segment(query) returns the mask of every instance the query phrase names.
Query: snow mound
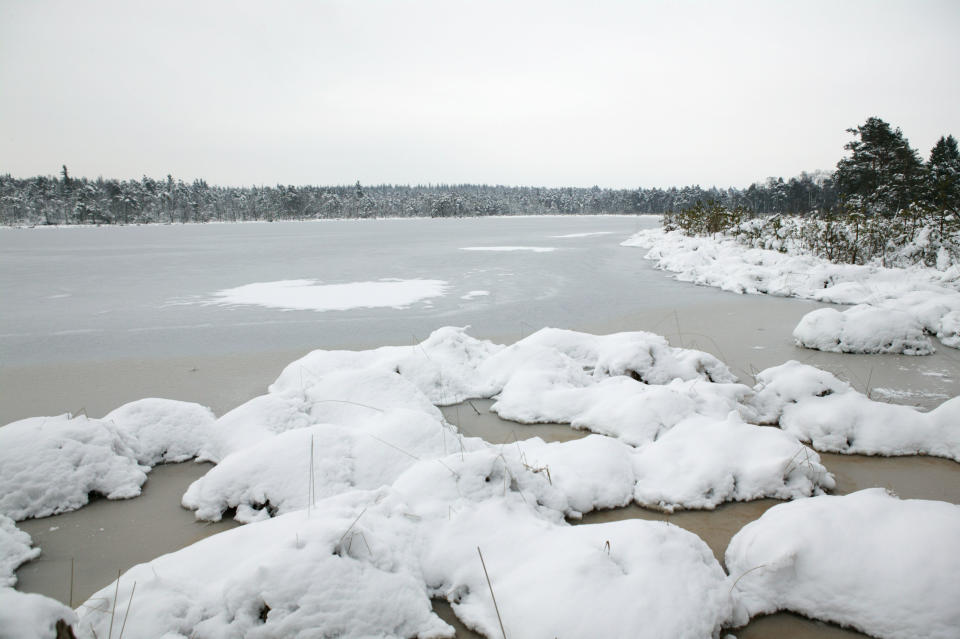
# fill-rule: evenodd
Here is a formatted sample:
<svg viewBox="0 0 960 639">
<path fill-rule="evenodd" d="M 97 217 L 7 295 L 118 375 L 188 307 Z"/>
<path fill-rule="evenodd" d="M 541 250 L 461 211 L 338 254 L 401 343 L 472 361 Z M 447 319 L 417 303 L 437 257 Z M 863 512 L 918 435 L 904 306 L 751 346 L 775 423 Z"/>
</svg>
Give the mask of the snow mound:
<svg viewBox="0 0 960 639">
<path fill-rule="evenodd" d="M 892 455 L 923 454 L 949 458 L 960 462 L 960 396 L 947 401 L 926 414 L 913 407 L 874 401 L 855 391 L 801 402 L 785 408 L 780 421 L 780 427 L 819 450 L 849 454 Z"/>
<path fill-rule="evenodd" d="M 637 480 L 634 496 L 638 504 L 670 512 L 678 508 L 712 509 L 724 501 L 745 501 L 767 497 L 793 499 L 818 494 L 835 486 L 834 478 L 821 463 L 819 455 L 802 444 L 793 436 L 779 429 L 747 424 L 732 412 L 726 421 L 718 421 L 700 417 L 687 419 L 667 432 L 656 441 L 638 450 L 633 459 Z"/>
<path fill-rule="evenodd" d="M 842 312 L 827 307 L 805 314 L 792 333 L 798 346 L 824 351 L 844 353 L 896 353 L 910 355 L 927 355 L 934 352 L 933 346 L 917 319 L 907 312 L 864 305 L 858 305 Z"/>
<path fill-rule="evenodd" d="M 15 520 L 46 516 L 79 508 L 87 503 L 91 492 L 100 493 L 110 499 L 120 499 L 138 496 L 150 468 L 137 464 L 137 442 L 111 423 L 82 416 L 74 417 L 67 414 L 55 417 L 38 417 L 17 421 L 0 428 L 0 512 Z"/>
<path fill-rule="evenodd" d="M 409 280 L 387 280 L 355 282 L 337 284 L 322 284 L 314 280 L 289 280 L 253 283 L 216 292 L 209 303 L 231 306 L 240 305 L 251 305 L 288 310 L 309 310 L 318 311 L 347 310 L 357 308 L 380 308 L 384 307 L 403 308 L 422 300 L 444 295 L 449 287 L 445 281 L 413 279 Z"/>
<path fill-rule="evenodd" d="M 945 346 L 956 348 L 960 348 L 960 311 L 952 311 L 940 317 L 936 332 L 937 336 Z"/>
<path fill-rule="evenodd" d="M 926 637 L 943 639 L 956 638 L 960 627 L 960 581 L 960 506 L 927 500 L 900 500 L 877 487 L 844 496 L 822 496 L 774 506 L 758 520 L 745 526 L 730 542 L 725 557 L 738 610 L 736 622 L 742 626 L 753 616 L 785 610 L 855 628 L 876 637 L 895 639 Z"/>
<path fill-rule="evenodd" d="M 904 455 L 923 454 L 945 457 L 960 461 L 960 397 L 948 400 L 935 409 L 925 413 L 912 407 L 871 400 L 828 372 L 794 361 L 758 372 L 754 396 L 745 402 L 743 413 L 757 423 L 778 424 L 781 428 L 820 451 L 851 454 L 886 455 Z"/>
<path fill-rule="evenodd" d="M 0 587 L 0 639 L 52 638 L 56 636 L 56 624 L 61 619 L 68 625 L 75 624 L 78 618 L 75 612 L 66 606 L 50 598 L 37 594 L 20 592 L 8 587 Z"/>
<path fill-rule="evenodd" d="M 302 394 L 284 393 L 258 396 L 233 409 L 219 418 L 211 428 L 209 439 L 200 450 L 198 458 L 203 461 L 219 462 L 229 454 L 247 448 L 288 430 L 310 426 L 311 420 L 307 412 L 309 406 Z"/>
<path fill-rule="evenodd" d="M 492 586 L 506 636 L 538 639 L 565 637 L 707 638 L 716 635 L 732 613 L 727 578 L 705 543 L 693 534 L 667 523 L 632 520 L 572 527 L 554 525 L 520 507 L 501 500 L 492 500 L 438 521 L 428 535 L 423 558 L 424 577 L 432 589 L 452 603 L 455 613 L 466 625 L 489 637 L 500 636 L 500 624 L 489 593 Z"/>
<path fill-rule="evenodd" d="M 453 637 L 453 629 L 433 614 L 412 548 L 416 545 L 416 527 L 399 505 L 378 504 L 385 494 L 354 491 L 340 497 L 323 501 L 310 514 L 300 511 L 226 531 L 128 570 L 120 579 L 116 610 L 125 611 L 132 596 L 135 600 L 123 636 L 131 639 L 159 637 L 243 637 L 252 638 L 306 636 L 345 637 Z M 94 604 L 99 598 L 114 602 L 115 583 L 96 593 L 79 610 L 79 638 L 107 637 L 112 615 Z M 125 621 L 118 615 L 114 625 Z"/>
<path fill-rule="evenodd" d="M 454 404 L 470 398 L 492 396 L 497 390 L 489 388 L 477 374 L 478 365 L 503 347 L 488 341 L 475 339 L 466 334 L 466 328 L 445 327 L 435 331 L 422 343 L 406 346 L 389 346 L 363 351 L 338 351 L 316 350 L 288 365 L 270 387 L 270 393 L 281 393 L 287 391 L 302 392 L 321 377 L 338 370 L 359 370 L 367 368 L 399 374 L 419 388 L 433 404 L 442 405 Z"/>
<path fill-rule="evenodd" d="M 749 421 L 759 424 L 777 424 L 786 406 L 803 400 L 835 394 L 853 392 L 853 388 L 846 382 L 839 379 L 831 373 L 794 360 L 790 360 L 783 364 L 765 369 L 755 376 L 754 396 L 747 399 L 745 411 L 749 416 Z"/>
<path fill-rule="evenodd" d="M 356 489 L 373 489 L 389 485 L 406 469 L 419 460 L 444 457 L 455 450 L 471 450 L 483 445 L 481 440 L 461 437 L 447 425 L 424 413 L 399 409 L 368 415 L 365 420 L 346 426 L 324 424 L 288 431 L 265 440 L 257 445 L 232 453 L 190 486 L 182 498 L 183 506 L 196 511 L 196 519 L 219 521 L 226 509 L 235 508 L 237 521 L 248 522 L 306 508 L 317 500 Z"/>
<path fill-rule="evenodd" d="M 106 415 L 103 420 L 112 423 L 136 441 L 137 458 L 140 463 L 151 467 L 160 463 L 181 462 L 196 457 L 210 436 L 209 432 L 216 418 L 211 410 L 198 404 L 167 399 L 147 398 L 125 404 Z"/>
<path fill-rule="evenodd" d="M 42 550 L 32 547 L 32 541 L 29 534 L 17 528 L 14 521 L 5 515 L 0 514 L 0 588 L 14 586 L 17 582 L 15 571 L 20 565 L 38 556 Z"/>
</svg>

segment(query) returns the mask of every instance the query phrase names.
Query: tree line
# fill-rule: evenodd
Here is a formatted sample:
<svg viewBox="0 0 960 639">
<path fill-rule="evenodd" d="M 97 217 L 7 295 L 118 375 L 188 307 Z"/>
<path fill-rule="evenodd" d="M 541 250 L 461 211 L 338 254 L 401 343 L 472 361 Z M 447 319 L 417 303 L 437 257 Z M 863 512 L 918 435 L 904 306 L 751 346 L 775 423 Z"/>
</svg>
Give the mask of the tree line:
<svg viewBox="0 0 960 639">
<path fill-rule="evenodd" d="M 876 260 L 883 265 L 923 264 L 943 269 L 960 262 L 960 151 L 953 135 L 941 136 L 924 162 L 899 129 L 874 116 L 862 125 L 848 130 L 854 138 L 843 147 L 850 153 L 840 160 L 832 177 L 837 196 L 835 205 L 800 216 L 779 215 L 760 217 L 747 207 L 729 205 L 721 201 L 700 202 L 664 215 L 663 227 L 690 235 L 726 234 L 747 245 L 784 251 L 797 250 L 810 252 L 835 262 L 861 264 Z"/>
<path fill-rule="evenodd" d="M 434 217 L 559 214 L 657 214 L 682 209 L 698 202 L 717 201 L 733 207 L 742 206 L 761 214 L 791 211 L 808 212 L 835 205 L 836 196 L 832 175 L 824 173 L 806 173 L 790 179 L 772 178 L 744 189 L 691 186 L 665 189 L 655 188 L 622 189 L 518 187 L 495 185 L 402 185 L 288 186 L 219 187 L 200 179 L 188 184 L 169 175 L 163 181 L 144 176 L 141 180 L 92 179 L 71 177 L 65 165 L 58 176 L 41 176 L 23 179 L 0 174 L 0 225 L 189 223 L 194 222 L 386 217 Z"/>
</svg>

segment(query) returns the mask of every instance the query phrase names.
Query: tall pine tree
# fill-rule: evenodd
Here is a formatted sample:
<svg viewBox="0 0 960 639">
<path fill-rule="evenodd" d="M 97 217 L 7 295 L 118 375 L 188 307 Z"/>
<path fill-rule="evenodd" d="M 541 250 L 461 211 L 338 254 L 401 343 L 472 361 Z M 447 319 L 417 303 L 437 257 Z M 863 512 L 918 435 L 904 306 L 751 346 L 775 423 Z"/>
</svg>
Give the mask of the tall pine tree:
<svg viewBox="0 0 960 639">
<path fill-rule="evenodd" d="M 911 148 L 899 128 L 894 129 L 886 122 L 879 118 L 871 117 L 862 125 L 848 131 L 856 138 L 844 147 L 852 154 L 837 163 L 836 182 L 839 193 L 848 204 L 868 215 L 893 215 L 917 200 L 923 189 L 924 167 L 917 152 Z"/>
</svg>

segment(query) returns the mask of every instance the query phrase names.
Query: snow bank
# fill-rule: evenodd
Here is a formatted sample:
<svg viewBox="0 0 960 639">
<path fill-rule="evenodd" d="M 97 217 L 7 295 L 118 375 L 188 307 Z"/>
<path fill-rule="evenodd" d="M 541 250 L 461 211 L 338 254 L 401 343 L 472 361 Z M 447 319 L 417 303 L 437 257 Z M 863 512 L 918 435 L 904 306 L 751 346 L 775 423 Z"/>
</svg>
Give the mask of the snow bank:
<svg viewBox="0 0 960 639">
<path fill-rule="evenodd" d="M 890 315 L 859 313 L 857 319 L 869 322 L 885 334 L 881 339 L 874 339 L 865 327 L 861 332 L 850 322 L 822 314 L 806 317 L 797 328 L 798 342 L 841 352 L 933 352 L 916 334 L 919 329 L 938 335 L 946 346 L 960 347 L 960 291 L 957 269 L 940 270 L 922 267 L 904 268 L 885 268 L 875 265 L 835 264 L 815 256 L 746 247 L 730 237 L 688 237 L 677 231 L 666 232 L 656 229 L 639 232 L 622 244 L 647 249 L 646 258 L 655 261 L 658 268 L 676 273 L 677 279 L 715 287 L 738 293 L 765 294 L 794 297 L 832 303 L 869 306 L 889 311 Z M 897 351 L 894 346 L 898 340 L 903 341 L 903 351 Z"/>
<path fill-rule="evenodd" d="M 286 393 L 273 393 L 256 397 L 233 409 L 216 420 L 211 428 L 208 440 L 200 449 L 198 458 L 203 461 L 219 462 L 231 453 L 253 446 L 278 434 L 290 430 L 309 426 L 312 422 L 308 412 L 309 406 L 303 393 L 290 392 Z"/>
<path fill-rule="evenodd" d="M 925 413 L 912 407 L 871 400 L 831 374 L 811 366 L 792 361 L 758 373 L 755 397 L 749 399 L 743 411 L 759 423 L 779 423 L 780 427 L 820 451 L 877 455 L 903 455 L 922 454 L 946 457 L 960 462 L 960 397 L 948 400 L 935 409 Z"/>
<path fill-rule="evenodd" d="M 960 625 L 960 519 L 960 506 L 927 500 L 900 500 L 877 487 L 840 497 L 824 496 L 773 506 L 758 520 L 745 526 L 730 542 L 725 557 L 738 607 L 737 625 L 745 624 L 751 616 L 786 610 L 856 628 L 877 638 L 902 639 L 917 637 L 957 638 Z"/>
<path fill-rule="evenodd" d="M 0 512 L 15 520 L 46 516 L 79 508 L 87 503 L 91 492 L 100 493 L 112 500 L 138 496 L 149 468 L 138 464 L 137 441 L 109 422 L 66 414 L 56 417 L 38 417 L 17 421 L 0 428 Z"/>
<path fill-rule="evenodd" d="M 14 521 L 5 515 L 0 514 L 0 588 L 12 586 L 17 582 L 15 571 L 20 565 L 38 556 L 41 552 L 39 548 L 32 547 L 32 541 L 29 534 L 17 528 Z"/>
<path fill-rule="evenodd" d="M 818 494 L 835 486 L 834 478 L 821 463 L 819 455 L 797 441 L 795 437 L 779 429 L 747 424 L 732 412 L 726 421 L 717 421 L 700 417 L 686 420 L 669 431 L 655 442 L 640 449 L 633 459 L 637 480 L 634 496 L 638 504 L 670 512 L 678 508 L 712 509 L 724 501 L 745 501 L 767 497 L 793 499 Z"/>
<path fill-rule="evenodd" d="M 75 612 L 66 606 L 50 598 L 37 594 L 23 593 L 7 587 L 0 587 L 0 639 L 52 638 L 56 637 L 56 624 L 60 619 L 69 625 L 75 624 L 78 618 Z"/>
<path fill-rule="evenodd" d="M 160 463 L 181 462 L 196 457 L 209 437 L 209 432 L 216 418 L 211 410 L 198 404 L 167 399 L 149 398 L 128 403 L 107 414 L 102 420 L 112 423 L 135 440 L 138 462 L 151 467 Z"/>
<path fill-rule="evenodd" d="M 339 284 L 322 284 L 315 280 L 302 279 L 254 283 L 215 292 L 209 303 L 231 306 L 236 305 L 251 305 L 288 310 L 304 310 L 323 311 L 386 307 L 403 308 L 422 300 L 444 295 L 449 287 L 445 281 L 416 279 L 404 280 L 388 279 L 377 281 L 354 282 Z"/>
</svg>

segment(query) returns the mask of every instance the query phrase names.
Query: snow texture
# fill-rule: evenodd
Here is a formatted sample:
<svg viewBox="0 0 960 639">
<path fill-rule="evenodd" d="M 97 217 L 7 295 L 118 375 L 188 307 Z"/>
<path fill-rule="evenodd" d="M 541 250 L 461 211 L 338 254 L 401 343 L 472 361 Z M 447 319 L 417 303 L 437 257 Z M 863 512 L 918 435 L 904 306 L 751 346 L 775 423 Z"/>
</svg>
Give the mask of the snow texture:
<svg viewBox="0 0 960 639">
<path fill-rule="evenodd" d="M 767 369 L 758 374 L 756 392 L 744 412 L 752 415 L 757 423 L 779 423 L 780 427 L 820 451 L 850 454 L 887 455 L 904 455 L 923 454 L 944 457 L 960 461 L 960 396 L 950 399 L 931 411 L 924 412 L 912 407 L 871 400 L 831 374 L 808 365 L 792 361 L 785 364 Z"/>
<path fill-rule="evenodd" d="M 478 439 L 461 437 L 449 426 L 425 413 L 403 409 L 371 414 L 346 426 L 323 424 L 288 431 L 228 455 L 215 467 L 189 487 L 182 500 L 184 506 L 196 511 L 197 519 L 219 521 L 226 509 L 236 508 L 236 520 L 247 522 L 306 508 L 317 500 L 354 489 L 373 489 L 389 485 L 405 470 L 418 460 L 441 458 L 455 450 L 476 448 L 482 444 Z"/>
<path fill-rule="evenodd" d="M 15 571 L 20 565 L 38 556 L 41 552 L 39 548 L 32 547 L 32 541 L 30 535 L 16 527 L 15 522 L 7 516 L 0 514 L 0 588 L 14 586 L 17 582 Z"/>
<path fill-rule="evenodd" d="M 934 352 L 933 346 L 920 324 L 911 314 L 897 310 L 875 307 L 861 304 L 840 312 L 832 308 L 824 308 L 805 314 L 793 332 L 797 345 L 807 348 L 840 353 L 893 353 L 909 355 L 927 355 Z"/>
<path fill-rule="evenodd" d="M 570 499 L 545 471 L 526 462 L 536 453 L 545 453 L 559 469 L 567 463 L 558 446 L 537 441 L 504 447 L 488 446 L 440 459 L 416 461 L 389 486 L 372 491 L 354 490 L 320 500 L 316 506 L 218 534 L 184 549 L 133 568 L 120 578 L 116 610 L 125 610 L 136 582 L 135 611 L 127 622 L 125 637 L 275 637 L 307 632 L 323 636 L 452 637 L 454 631 L 430 611 L 429 596 L 446 597 L 466 624 L 494 637 L 500 629 L 478 552 L 481 548 L 508 636 L 553 637 L 562 629 L 564 636 L 711 637 L 730 619 L 733 610 L 726 576 L 706 545 L 697 536 L 667 523 L 634 521 L 572 527 L 563 518 L 584 495 L 574 480 Z M 105 636 L 111 615 L 86 605 L 80 607 L 79 637 Z M 600 467 L 608 446 L 630 447 L 598 437 L 574 443 L 597 454 Z M 113 599 L 115 583 L 91 597 Z"/>
<path fill-rule="evenodd" d="M 917 326 L 929 334 L 938 336 L 945 346 L 960 347 L 960 267 L 954 266 L 944 270 L 923 267 L 887 268 L 876 265 L 835 264 L 811 255 L 746 247 L 730 237 L 688 237 L 677 231 L 667 232 L 656 229 L 640 231 L 622 244 L 647 249 L 646 258 L 655 262 L 658 268 L 676 273 L 677 279 L 739 293 L 767 294 L 849 305 L 865 305 L 891 312 L 889 316 L 860 314 L 859 318 L 877 325 L 884 333 L 883 340 L 872 339 L 866 331 L 862 334 L 850 322 L 820 315 L 800 322 L 796 336 L 800 345 L 823 344 L 841 352 L 910 352 L 925 354 L 933 349 L 917 340 Z M 903 344 L 904 351 L 887 350 L 888 342 Z"/>
<path fill-rule="evenodd" d="M 315 280 L 302 279 L 253 283 L 216 292 L 210 302 L 222 305 L 251 305 L 288 310 L 307 310 L 320 311 L 347 310 L 357 308 L 404 308 L 422 300 L 444 295 L 449 287 L 445 281 L 416 279 L 405 280 L 393 279 L 335 284 L 323 284 Z"/>
<path fill-rule="evenodd" d="M 733 412 L 725 422 L 701 418 L 689 419 L 676 426 L 655 442 L 641 449 L 634 458 L 637 480 L 635 495 L 636 503 L 670 512 L 677 508 L 711 509 L 726 501 L 746 501 L 768 497 L 789 499 L 819 494 L 836 486 L 833 477 L 822 464 L 818 455 L 798 442 L 795 437 L 779 429 L 746 424 Z"/>
<path fill-rule="evenodd" d="M 923 637 L 938 639 L 956 639 L 960 632 L 960 506 L 928 500 L 900 500 L 878 487 L 843 496 L 822 496 L 774 506 L 758 520 L 749 524 L 734 536 L 726 550 L 725 561 L 731 576 L 737 608 L 737 625 L 744 625 L 751 616 L 785 610 L 852 627 L 873 636 L 888 639 Z"/>
<path fill-rule="evenodd" d="M 139 465 L 137 441 L 110 422 L 65 414 L 57 417 L 38 417 L 17 421 L 0 428 L 0 512 L 15 520 L 46 516 L 79 508 L 87 503 L 91 492 L 99 493 L 110 499 L 121 499 L 138 496 L 149 467 Z"/>
<path fill-rule="evenodd" d="M 147 398 L 125 404 L 106 415 L 103 420 L 114 424 L 120 430 L 135 440 L 138 462 L 151 467 L 160 463 L 181 462 L 196 457 L 209 437 L 209 431 L 216 419 L 211 410 L 198 404 L 167 399 Z"/>
<path fill-rule="evenodd" d="M 66 606 L 50 598 L 38 594 L 22 593 L 8 587 L 0 587 L 0 639 L 44 639 L 56 637 L 55 629 L 57 621 L 62 619 L 68 624 L 75 624 L 78 618 L 75 612 Z"/>
</svg>

